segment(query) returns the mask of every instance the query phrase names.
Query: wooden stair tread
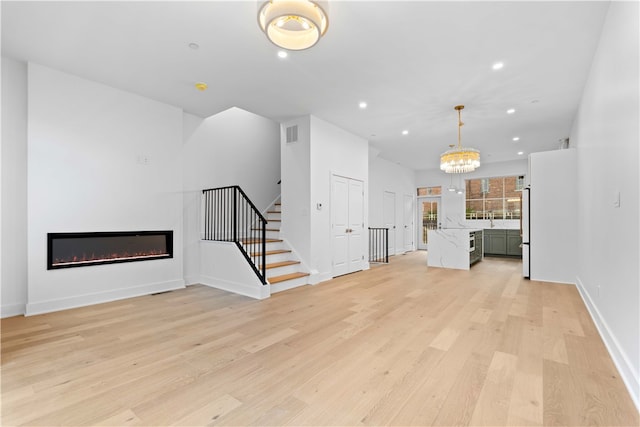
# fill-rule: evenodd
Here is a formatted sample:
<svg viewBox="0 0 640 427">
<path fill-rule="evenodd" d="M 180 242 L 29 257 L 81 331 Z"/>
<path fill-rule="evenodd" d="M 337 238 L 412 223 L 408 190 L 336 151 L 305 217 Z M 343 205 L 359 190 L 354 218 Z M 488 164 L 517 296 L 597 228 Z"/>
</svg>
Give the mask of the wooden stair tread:
<svg viewBox="0 0 640 427">
<path fill-rule="evenodd" d="M 281 282 L 298 278 L 309 276 L 309 273 L 305 273 L 298 272 L 279 276 L 269 277 L 268 280 L 270 284 L 280 283 Z"/>
<path fill-rule="evenodd" d="M 283 262 L 279 262 L 268 264 L 266 264 L 266 269 L 269 269 L 281 267 L 298 264 L 300 264 L 300 261 L 281 261 Z"/>
<path fill-rule="evenodd" d="M 267 213 L 283 213 L 280 211 L 267 211 Z"/>
<path fill-rule="evenodd" d="M 274 229 L 266 228 L 265 231 L 279 232 L 281 230 L 277 229 Z M 260 231 L 262 229 L 260 228 L 252 228 L 252 230 L 256 231 Z"/>
<path fill-rule="evenodd" d="M 268 219 L 267 222 L 281 222 L 281 220 L 279 219 Z"/>
<path fill-rule="evenodd" d="M 242 243 L 245 244 L 249 244 L 262 243 L 262 239 L 245 239 L 247 240 L 242 240 Z M 284 240 L 278 239 L 270 239 L 268 238 L 264 240 L 267 243 L 274 243 L 281 242 Z"/>
<path fill-rule="evenodd" d="M 292 252 L 291 250 L 279 249 L 280 250 L 276 250 L 266 251 L 265 254 L 266 256 L 280 254 L 286 253 L 290 253 Z M 255 253 L 251 253 L 251 256 L 254 257 L 261 256 L 262 254 L 261 252 L 257 252 Z"/>
</svg>

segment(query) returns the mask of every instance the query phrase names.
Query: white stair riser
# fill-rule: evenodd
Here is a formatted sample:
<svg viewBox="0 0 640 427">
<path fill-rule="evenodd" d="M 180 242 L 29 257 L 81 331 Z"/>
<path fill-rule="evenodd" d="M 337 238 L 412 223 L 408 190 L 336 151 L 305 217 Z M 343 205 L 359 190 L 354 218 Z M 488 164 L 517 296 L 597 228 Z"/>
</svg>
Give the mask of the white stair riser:
<svg viewBox="0 0 640 427">
<path fill-rule="evenodd" d="M 300 264 L 293 264 L 295 265 L 291 265 L 280 267 L 267 269 L 266 271 L 267 277 L 271 277 L 294 273 L 298 272 L 300 268 Z"/>
<path fill-rule="evenodd" d="M 289 249 L 285 247 L 283 242 L 273 242 L 271 243 L 267 242 L 266 245 L 266 251 L 269 251 L 283 249 Z M 249 245 L 245 245 L 245 247 L 249 253 L 262 253 L 262 245 L 263 244 L 259 243 L 257 244 Z"/>
<path fill-rule="evenodd" d="M 286 281 L 270 285 L 271 287 L 271 294 L 284 291 L 297 287 L 307 285 L 309 277 L 305 276 L 306 277 L 302 277 L 295 279 Z"/>
<path fill-rule="evenodd" d="M 266 231 L 266 237 L 269 239 L 279 239 L 280 235 L 280 232 L 278 231 Z"/>
<path fill-rule="evenodd" d="M 266 258 L 266 263 L 268 264 L 286 261 L 294 260 L 293 254 L 289 252 L 287 253 L 278 254 L 272 255 L 267 255 Z"/>
</svg>

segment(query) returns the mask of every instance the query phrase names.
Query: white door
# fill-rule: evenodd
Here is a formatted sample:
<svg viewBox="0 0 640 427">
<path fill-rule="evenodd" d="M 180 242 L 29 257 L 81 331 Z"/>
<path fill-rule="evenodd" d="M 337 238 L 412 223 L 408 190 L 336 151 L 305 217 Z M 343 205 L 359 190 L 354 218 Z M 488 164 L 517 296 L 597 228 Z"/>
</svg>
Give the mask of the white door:
<svg viewBox="0 0 640 427">
<path fill-rule="evenodd" d="M 332 273 L 334 277 L 361 270 L 364 257 L 363 246 L 363 215 L 364 209 L 363 182 L 356 180 L 334 175 L 332 179 L 331 204 L 332 230 L 332 254 L 333 264 Z"/>
<path fill-rule="evenodd" d="M 349 272 L 362 270 L 362 261 L 364 260 L 363 237 L 364 202 L 363 185 L 362 181 L 349 179 L 349 209 L 348 213 L 349 221 L 349 236 L 348 240 L 349 252 Z"/>
<path fill-rule="evenodd" d="M 440 211 L 440 197 L 424 197 L 426 198 L 418 197 L 419 215 L 419 230 L 418 249 L 428 249 L 428 243 L 427 238 L 428 234 L 428 230 L 433 230 L 438 228 L 441 224 Z"/>
<path fill-rule="evenodd" d="M 413 196 L 405 194 L 404 196 L 403 211 L 403 223 L 404 229 L 403 233 L 404 251 L 407 252 L 411 251 L 415 248 L 413 247 L 414 239 L 414 209 Z"/>
<path fill-rule="evenodd" d="M 396 229 L 395 212 L 396 208 L 395 201 L 395 192 L 384 191 L 383 200 L 383 227 L 389 229 L 388 236 L 388 253 L 390 257 L 396 254 L 395 243 L 396 245 L 396 235 L 395 231 Z"/>
</svg>

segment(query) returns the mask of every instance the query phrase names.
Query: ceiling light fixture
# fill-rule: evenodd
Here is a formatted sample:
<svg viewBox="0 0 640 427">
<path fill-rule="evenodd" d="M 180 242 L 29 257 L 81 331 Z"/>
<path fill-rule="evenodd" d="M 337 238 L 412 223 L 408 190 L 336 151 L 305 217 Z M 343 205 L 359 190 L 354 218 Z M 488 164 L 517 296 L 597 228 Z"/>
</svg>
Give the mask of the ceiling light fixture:
<svg viewBox="0 0 640 427">
<path fill-rule="evenodd" d="M 362 109 L 366 109 L 368 105 L 366 102 L 363 101 L 359 103 L 359 108 Z"/>
<path fill-rule="evenodd" d="M 507 114 L 511 114 L 515 113 L 516 110 L 512 108 L 508 109 L 506 112 Z"/>
<path fill-rule="evenodd" d="M 259 7 L 258 20 L 260 27 L 270 41 L 279 47 L 290 50 L 303 50 L 314 46 L 325 33 L 328 26 L 328 2 L 320 0 L 273 0 L 267 1 L 259 0 Z"/>
<path fill-rule="evenodd" d="M 283 50 L 279 51 L 278 50 L 277 56 L 282 59 L 287 58 L 288 54 L 286 51 L 281 51 Z"/>
<path fill-rule="evenodd" d="M 521 139 L 518 137 L 513 137 L 512 139 L 515 143 L 515 141 L 519 141 Z"/>
<path fill-rule="evenodd" d="M 503 68 L 504 67 L 504 63 L 501 62 L 497 62 L 493 64 L 492 69 L 495 70 L 499 70 Z"/>
<path fill-rule="evenodd" d="M 409 133 L 409 131 L 407 130 L 403 130 L 402 133 L 402 135 L 408 135 Z"/>
<path fill-rule="evenodd" d="M 451 149 L 442 154 L 440 160 L 440 169 L 447 173 L 466 173 L 471 172 L 480 166 L 480 154 L 478 150 L 471 148 L 465 148 L 461 146 L 461 128 L 464 124 L 461 120 L 461 111 L 464 107 L 463 105 L 459 105 L 453 108 L 458 111 L 458 146 L 450 145 Z"/>
<path fill-rule="evenodd" d="M 520 151 L 516 154 L 521 155 L 525 154 L 524 153 L 523 151 Z"/>
</svg>

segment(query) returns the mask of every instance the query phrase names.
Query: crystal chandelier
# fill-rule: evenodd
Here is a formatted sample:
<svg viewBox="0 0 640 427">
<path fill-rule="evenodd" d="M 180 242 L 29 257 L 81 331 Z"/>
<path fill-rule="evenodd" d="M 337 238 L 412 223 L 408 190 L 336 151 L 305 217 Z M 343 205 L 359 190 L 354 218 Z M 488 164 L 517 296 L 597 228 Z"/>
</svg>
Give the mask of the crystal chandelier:
<svg viewBox="0 0 640 427">
<path fill-rule="evenodd" d="M 454 145 L 450 145 L 451 149 L 443 153 L 440 158 L 440 169 L 447 173 L 466 173 L 474 171 L 478 167 L 480 166 L 480 154 L 478 150 L 471 148 L 466 148 L 461 146 L 461 128 L 464 124 L 461 120 L 461 110 L 465 108 L 462 104 L 454 107 L 458 112 L 458 145 L 453 149 Z"/>
</svg>

